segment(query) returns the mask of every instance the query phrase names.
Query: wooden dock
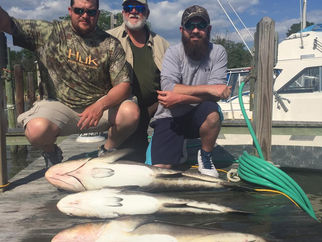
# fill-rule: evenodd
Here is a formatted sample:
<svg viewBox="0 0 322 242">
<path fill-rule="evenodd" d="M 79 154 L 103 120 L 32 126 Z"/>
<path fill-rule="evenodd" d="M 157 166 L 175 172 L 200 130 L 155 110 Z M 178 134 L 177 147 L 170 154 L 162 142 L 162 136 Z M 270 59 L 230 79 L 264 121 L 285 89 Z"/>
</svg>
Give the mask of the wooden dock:
<svg viewBox="0 0 322 242">
<path fill-rule="evenodd" d="M 206 228 L 219 228 L 242 232 L 248 232 L 268 236 L 269 239 L 272 233 L 274 238 L 283 239 L 278 241 L 302 241 L 295 238 L 303 239 L 309 237 L 311 241 L 318 241 L 322 235 L 321 224 L 316 222 L 304 212 L 296 207 L 287 199 L 279 195 L 256 194 L 250 193 L 226 190 L 228 191 L 216 191 L 185 193 L 176 193 L 173 195 L 204 201 L 213 202 L 243 210 L 251 210 L 255 214 L 247 215 L 220 215 L 216 216 L 194 215 L 151 215 L 166 222 L 178 222 L 188 225 L 194 226 L 195 224 Z M 21 242 L 39 242 L 49 241 L 59 232 L 67 228 L 83 223 L 100 221 L 98 219 L 80 218 L 70 217 L 59 212 L 56 206 L 57 202 L 68 193 L 60 191 L 48 183 L 44 177 L 44 159 L 40 157 L 11 179 L 9 189 L 0 195 L 0 220 L 1 226 L 0 241 Z M 80 158 L 90 155 L 95 155 L 97 148 L 102 142 L 94 143 L 81 143 L 75 142 L 77 135 L 72 135 L 63 140 L 59 145 L 63 152 L 64 160 Z M 280 223 L 284 229 L 280 230 Z"/>
<path fill-rule="evenodd" d="M 56 205 L 59 199 L 67 194 L 64 192 L 60 192 L 45 180 L 44 175 L 45 171 L 45 164 L 42 156 L 32 163 L 25 169 L 20 172 L 10 180 L 10 184 L 8 188 L 4 193 L 0 193 L 0 220 L 1 226 L 0 241 L 20 242 L 23 241 L 48 241 L 60 230 L 68 227 L 74 224 L 76 220 L 84 222 L 89 221 L 88 219 L 81 219 L 70 218 L 58 212 Z M 98 146 L 102 143 L 81 143 L 75 142 L 76 135 L 67 137 L 60 145 L 65 160 L 84 157 L 89 152 L 95 153 Z"/>
</svg>

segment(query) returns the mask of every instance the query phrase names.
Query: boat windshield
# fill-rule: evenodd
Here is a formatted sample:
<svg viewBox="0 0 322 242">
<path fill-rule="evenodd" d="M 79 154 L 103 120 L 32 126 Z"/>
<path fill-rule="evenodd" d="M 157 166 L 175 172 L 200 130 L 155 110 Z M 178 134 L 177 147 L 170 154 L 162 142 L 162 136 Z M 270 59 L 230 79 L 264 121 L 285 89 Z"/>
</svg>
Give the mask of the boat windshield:
<svg viewBox="0 0 322 242">
<path fill-rule="evenodd" d="M 314 67 L 306 68 L 302 71 L 296 76 L 288 82 L 285 86 L 280 89 L 279 93 L 289 93 L 310 92 L 321 92 L 322 72 L 322 66 L 318 66 L 320 67 Z"/>
</svg>

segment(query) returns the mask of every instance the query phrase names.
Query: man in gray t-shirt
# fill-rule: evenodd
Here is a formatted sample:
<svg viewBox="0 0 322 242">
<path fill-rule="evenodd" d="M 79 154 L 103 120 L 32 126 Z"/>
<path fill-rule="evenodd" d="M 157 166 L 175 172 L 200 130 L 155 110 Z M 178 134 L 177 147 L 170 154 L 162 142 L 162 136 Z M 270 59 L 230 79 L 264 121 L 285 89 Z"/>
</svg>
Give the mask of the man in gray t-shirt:
<svg viewBox="0 0 322 242">
<path fill-rule="evenodd" d="M 159 105 L 153 121 L 151 125 L 154 129 L 153 139 L 150 146 L 151 152 L 151 157 L 147 157 L 147 161 L 156 166 L 169 168 L 179 163 L 185 138 L 201 138 L 201 149 L 198 153 L 198 157 L 199 171 L 204 174 L 217 177 L 218 174 L 212 162 L 212 151 L 219 133 L 221 125 L 221 117 L 220 108 L 216 101 L 228 98 L 230 94 L 230 88 L 226 84 L 226 73 L 227 57 L 225 49 L 222 46 L 213 44 L 209 41 L 211 28 L 209 16 L 205 8 L 195 5 L 186 9 L 183 14 L 180 30 L 182 34 L 182 43 L 169 47 L 165 54 L 161 74 L 161 87 L 162 91 L 158 91 L 158 97 Z"/>
</svg>

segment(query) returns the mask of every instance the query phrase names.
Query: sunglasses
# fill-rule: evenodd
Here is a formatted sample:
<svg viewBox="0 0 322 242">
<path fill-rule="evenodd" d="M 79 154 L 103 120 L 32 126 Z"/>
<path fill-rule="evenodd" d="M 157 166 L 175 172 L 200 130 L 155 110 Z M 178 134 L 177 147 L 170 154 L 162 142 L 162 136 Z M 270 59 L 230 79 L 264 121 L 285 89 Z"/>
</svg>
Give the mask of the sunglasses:
<svg viewBox="0 0 322 242">
<path fill-rule="evenodd" d="M 184 25 L 184 29 L 188 30 L 186 31 L 191 31 L 196 28 L 199 30 L 203 30 L 207 28 L 208 26 L 207 22 L 203 21 L 202 21 L 198 23 L 188 22 Z"/>
<path fill-rule="evenodd" d="M 92 17 L 96 15 L 98 10 L 96 9 L 91 9 L 77 8 L 73 8 L 73 12 L 78 15 L 82 16 L 85 13 L 87 13 L 87 15 Z"/>
<path fill-rule="evenodd" d="M 128 13 L 133 11 L 134 8 L 137 12 L 142 13 L 146 10 L 146 7 L 143 5 L 124 5 L 123 8 L 124 11 Z"/>
</svg>

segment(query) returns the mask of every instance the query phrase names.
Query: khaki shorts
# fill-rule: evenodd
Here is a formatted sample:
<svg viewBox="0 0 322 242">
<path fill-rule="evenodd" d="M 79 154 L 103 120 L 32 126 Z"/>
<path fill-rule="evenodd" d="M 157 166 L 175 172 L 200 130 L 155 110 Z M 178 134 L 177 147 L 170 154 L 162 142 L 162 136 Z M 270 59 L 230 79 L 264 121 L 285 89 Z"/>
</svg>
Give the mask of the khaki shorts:
<svg viewBox="0 0 322 242">
<path fill-rule="evenodd" d="M 58 126 L 61 130 L 59 135 L 63 136 L 80 133 L 91 132 L 102 132 L 107 131 L 111 124 L 109 120 L 109 112 L 116 112 L 119 106 L 114 107 L 105 111 L 104 112 L 97 126 L 81 131 L 77 126 L 77 124 L 80 119 L 81 118 L 77 115 L 84 110 L 74 110 L 65 105 L 58 101 L 52 100 L 42 100 L 34 103 L 33 107 L 29 110 L 25 112 L 18 116 L 17 120 L 19 125 L 25 128 L 26 124 L 31 120 L 35 118 L 44 118 L 49 120 Z M 137 97 L 133 96 L 123 102 L 130 101 L 137 103 Z"/>
</svg>

